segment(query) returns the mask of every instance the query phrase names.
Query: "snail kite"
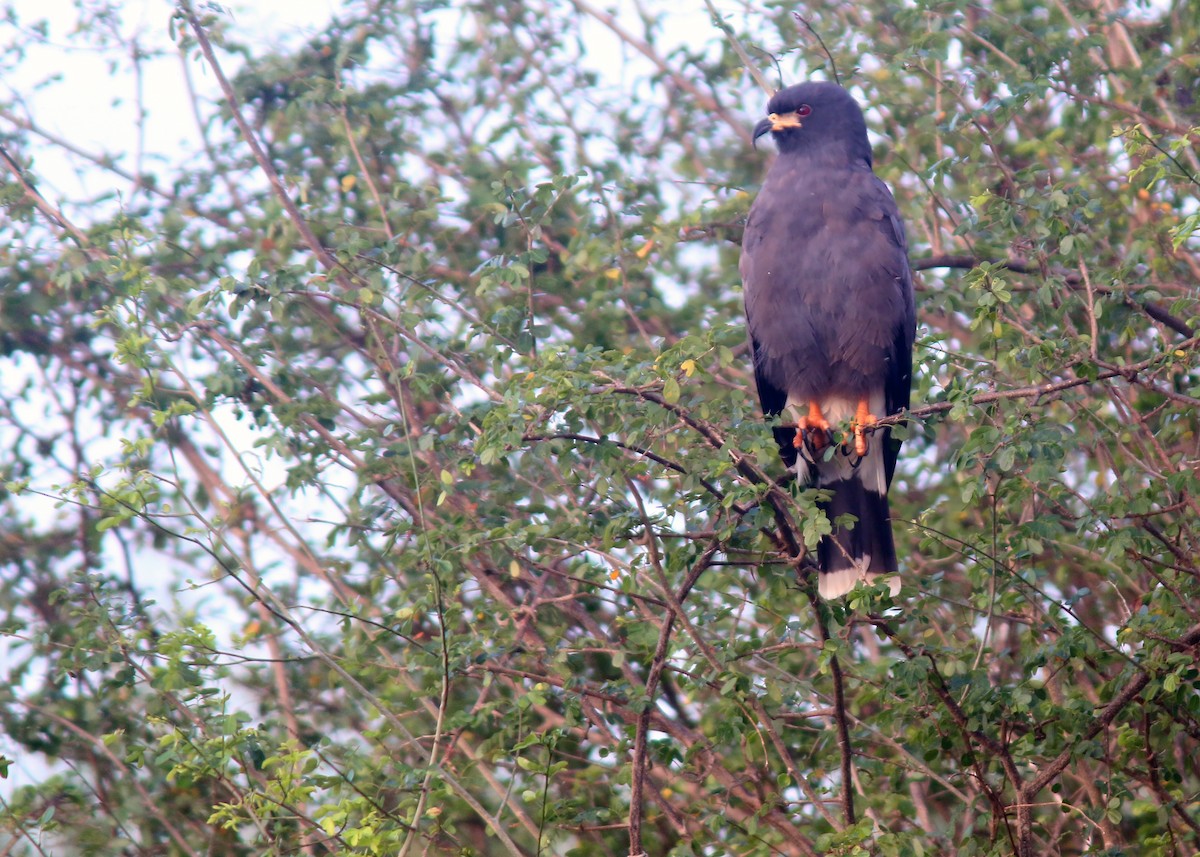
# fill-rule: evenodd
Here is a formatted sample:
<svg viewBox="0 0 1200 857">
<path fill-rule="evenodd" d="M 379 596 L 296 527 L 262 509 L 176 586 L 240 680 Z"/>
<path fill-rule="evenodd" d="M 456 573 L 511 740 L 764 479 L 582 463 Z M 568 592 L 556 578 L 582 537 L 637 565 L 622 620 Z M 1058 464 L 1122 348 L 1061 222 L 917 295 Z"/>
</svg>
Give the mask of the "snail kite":
<svg viewBox="0 0 1200 857">
<path fill-rule="evenodd" d="M 819 593 L 827 600 L 847 593 L 859 582 L 898 571 L 887 500 L 900 445 L 888 426 L 876 426 L 876 420 L 909 407 L 915 322 L 914 299 L 903 225 L 889 188 L 874 175 L 864 117 L 848 91 L 830 82 L 808 82 L 782 89 L 769 100 L 767 117 L 755 125 L 754 140 L 771 131 L 779 151 L 748 214 L 740 266 L 755 377 L 762 408 L 768 417 L 788 413 L 774 432 L 786 465 L 795 466 L 800 482 L 829 492 L 821 505 L 834 529 L 818 546 Z M 890 579 L 893 595 L 899 590 L 898 576 Z"/>
</svg>

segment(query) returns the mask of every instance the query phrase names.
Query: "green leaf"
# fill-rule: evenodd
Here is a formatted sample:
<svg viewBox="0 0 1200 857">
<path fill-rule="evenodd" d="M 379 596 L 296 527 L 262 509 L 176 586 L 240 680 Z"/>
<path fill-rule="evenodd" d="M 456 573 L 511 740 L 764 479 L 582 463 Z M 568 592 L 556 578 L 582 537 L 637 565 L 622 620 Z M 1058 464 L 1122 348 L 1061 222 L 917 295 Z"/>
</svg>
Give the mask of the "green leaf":
<svg viewBox="0 0 1200 857">
<path fill-rule="evenodd" d="M 678 382 L 670 378 L 664 382 L 663 389 L 663 399 L 669 404 L 677 404 L 680 398 L 681 392 Z"/>
</svg>

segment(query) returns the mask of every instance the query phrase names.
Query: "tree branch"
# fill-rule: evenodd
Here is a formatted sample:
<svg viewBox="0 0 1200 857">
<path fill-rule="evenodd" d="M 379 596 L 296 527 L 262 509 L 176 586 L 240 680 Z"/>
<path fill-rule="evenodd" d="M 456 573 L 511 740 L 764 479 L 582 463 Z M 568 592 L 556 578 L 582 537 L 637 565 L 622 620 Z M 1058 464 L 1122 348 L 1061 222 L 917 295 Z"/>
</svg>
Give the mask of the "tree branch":
<svg viewBox="0 0 1200 857">
<path fill-rule="evenodd" d="M 916 271 L 938 268 L 973 269 L 983 264 L 996 265 L 1015 273 L 1038 275 L 1046 273 L 1039 267 L 1023 259 L 986 260 L 970 255 L 937 255 L 909 261 L 911 268 Z M 1121 292 L 1126 301 L 1184 337 L 1192 338 L 1197 336 L 1197 331 L 1185 321 L 1172 314 L 1159 304 L 1148 300 L 1140 300 L 1132 295 Z M 1063 271 L 1061 275 L 1066 283 L 1073 287 L 1086 284 L 1081 272 Z M 1110 295 L 1119 293 L 1111 289 L 1095 288 L 1095 294 Z"/>
<path fill-rule="evenodd" d="M 327 272 L 334 275 L 340 266 L 318 240 L 287 190 L 283 182 L 242 113 L 241 106 L 236 94 L 217 59 L 211 43 L 190 2 L 184 2 L 181 7 L 196 37 L 202 53 L 215 75 L 236 124 L 260 169 L 267 178 L 275 195 L 283 206 L 290 220 L 305 243 Z"/>
</svg>

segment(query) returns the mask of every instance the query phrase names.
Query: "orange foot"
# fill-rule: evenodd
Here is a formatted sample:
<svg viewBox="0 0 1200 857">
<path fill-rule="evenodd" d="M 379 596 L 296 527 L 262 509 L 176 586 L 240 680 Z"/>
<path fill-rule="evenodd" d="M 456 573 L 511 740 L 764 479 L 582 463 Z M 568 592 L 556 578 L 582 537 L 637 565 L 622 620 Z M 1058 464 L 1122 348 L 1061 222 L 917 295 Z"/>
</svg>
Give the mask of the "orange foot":
<svg viewBox="0 0 1200 857">
<path fill-rule="evenodd" d="M 797 449 L 806 448 L 814 454 L 818 453 L 828 446 L 831 426 L 822 413 L 819 405 L 815 400 L 809 402 L 807 415 L 797 417 L 797 432 L 793 443 Z"/>
<path fill-rule="evenodd" d="M 867 454 L 869 448 L 866 434 L 878 423 L 878 417 L 870 413 L 868 400 L 864 397 L 859 400 L 854 418 L 852 422 L 852 429 L 854 440 L 854 450 L 856 455 L 861 458 Z"/>
</svg>

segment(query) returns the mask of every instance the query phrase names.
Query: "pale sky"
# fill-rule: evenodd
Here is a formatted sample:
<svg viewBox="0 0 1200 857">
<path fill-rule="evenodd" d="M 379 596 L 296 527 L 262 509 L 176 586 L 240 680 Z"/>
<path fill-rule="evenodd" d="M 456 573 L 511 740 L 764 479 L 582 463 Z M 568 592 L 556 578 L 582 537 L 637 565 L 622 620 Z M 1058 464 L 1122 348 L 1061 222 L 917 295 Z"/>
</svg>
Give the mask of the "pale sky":
<svg viewBox="0 0 1200 857">
<path fill-rule="evenodd" d="M 44 18 L 50 25 L 48 40 L 25 39 L 28 54 L 14 74 L 6 75 L 0 86 L 26 101 L 26 118 L 31 118 L 43 129 L 92 153 L 126 153 L 120 165 L 130 171 L 136 170 L 138 79 L 127 59 L 122 67 L 111 68 L 111 50 L 87 45 L 71 32 L 78 18 L 74 0 L 39 0 L 38 4 L 19 3 L 14 7 L 22 25 Z M 128 0 L 122 4 L 117 31 L 127 39 L 135 36 L 143 49 L 164 51 L 167 55 L 144 62 L 140 85 L 148 114 L 142 146 L 146 159 L 143 170 L 155 172 L 154 160 L 194 150 L 199 134 L 190 108 L 180 60 L 167 31 L 174 6 L 169 0 Z M 227 5 L 232 9 L 231 23 L 239 38 L 265 49 L 300 41 L 319 30 L 340 5 L 336 0 L 248 0 Z M 79 170 L 49 145 L 45 151 L 20 153 L 35 158 L 34 172 L 50 192 L 72 197 L 113 187 L 113 177 L 87 169 Z M 197 88 L 211 98 L 216 96 L 215 80 L 201 61 L 191 61 L 191 74 Z M 8 23 L 0 23 L 0 38 L 9 43 L 19 36 Z M 38 83 L 54 74 L 62 76 L 59 83 L 35 90 Z"/>
<path fill-rule="evenodd" d="M 167 31 L 175 5 L 169 0 L 131 0 L 110 4 L 121 8 L 115 29 L 126 43 L 135 36 L 142 50 L 163 52 L 163 56 L 143 61 L 140 81 L 129 59 L 112 68 L 113 49 L 100 47 L 72 32 L 78 19 L 77 0 L 23 0 L 13 5 L 22 29 L 0 20 L 0 43 L 24 42 L 27 55 L 14 73 L 0 76 L 0 101 L 15 92 L 26 104 L 17 114 L 33 120 L 41 129 L 90 153 L 121 155 L 120 166 L 130 172 L 154 173 L 200 145 L 178 52 Z M 235 0 L 221 4 L 232 11 L 226 19 L 238 40 L 247 44 L 259 55 L 300 42 L 315 34 L 344 5 L 338 0 Z M 35 158 L 32 169 L 52 203 L 114 189 L 127 194 L 132 186 L 67 156 L 49 144 L 44 150 L 19 154 Z M 588 18 L 580 23 L 590 51 L 586 59 L 609 80 L 623 80 L 628 73 L 642 74 L 650 68 L 641 56 L 627 51 L 607 28 Z M 662 34 L 664 40 L 691 43 L 694 48 L 713 38 L 715 31 L 703 2 L 697 0 L 671 12 L 671 32 Z M 214 78 L 204 62 L 194 57 L 188 64 L 195 87 L 210 101 L 220 100 Z M 640 32 L 637 12 L 630 0 L 596 4 L 616 8 L 617 16 L 631 31 Z M 47 40 L 32 37 L 29 26 L 43 18 L 51 26 Z M 138 140 L 138 86 L 147 112 L 143 139 Z M 221 53 L 227 75 L 234 75 L 240 59 Z M 36 85 L 57 73 L 61 80 L 41 89 Z M 209 105 L 201 104 L 201 113 L 212 114 Z"/>
<path fill-rule="evenodd" d="M 73 32 L 79 17 L 76 0 L 18 0 L 10 5 L 17 17 L 17 26 L 0 18 L 0 44 L 22 44 L 26 55 L 17 68 L 0 74 L 0 102 L 15 101 L 14 116 L 31 121 L 48 135 L 96 156 L 113 155 L 122 170 L 170 177 L 173 165 L 202 149 L 181 60 L 168 32 L 174 5 L 170 0 L 127 0 L 110 4 L 120 8 L 109 47 L 97 43 L 96 37 Z M 112 206 L 128 201 L 135 190 L 132 183 L 32 135 L 29 145 L 14 152 L 28 163 L 42 193 L 71 220 L 86 228 L 92 213 L 73 203 L 113 191 Z M 308 40 L 343 6 L 338 0 L 244 0 L 226 4 L 234 10 L 227 20 L 238 41 L 249 45 L 257 56 Z M 629 50 L 602 25 L 586 20 L 581 26 L 590 51 L 587 60 L 608 80 L 626 82 L 629 75 L 641 76 L 649 70 L 644 58 Z M 714 30 L 702 1 L 672 12 L 670 40 L 700 44 L 714 39 Z M 25 784 L 45 777 L 47 770 L 39 759 L 29 758 L 1 734 L 0 753 L 16 759 L 8 780 L 0 784 L 0 797 Z M 210 623 L 216 596 L 181 588 L 174 569 L 149 587 L 163 610 L 176 598 L 189 603 L 210 599 L 201 612 Z M 185 60 L 202 100 L 199 111 L 206 118 L 213 114 L 220 96 L 213 74 L 204 61 L 194 57 Z M 135 40 L 144 51 L 163 55 L 142 62 L 140 80 L 128 55 L 114 64 L 114 44 Z M 237 446 L 248 452 L 248 464 L 262 464 L 244 427 L 231 421 L 225 426 Z M 625 10 L 624 23 L 634 32 L 641 30 L 631 0 L 615 0 Z M 227 76 L 235 75 L 241 59 L 219 52 Z M 264 480 L 274 486 L 283 478 L 266 462 Z M 49 23 L 47 37 L 39 37 L 32 26 L 41 19 Z M 138 103 L 145 105 L 144 136 L 139 136 Z M 48 515 L 65 514 L 46 501 Z M 0 133 L 11 124 L 0 116 Z M 757 95 L 750 117 L 761 107 Z M 4 657 L 4 641 L 0 641 L 0 658 Z M 17 382 L 10 369 L 9 383 Z"/>
</svg>

